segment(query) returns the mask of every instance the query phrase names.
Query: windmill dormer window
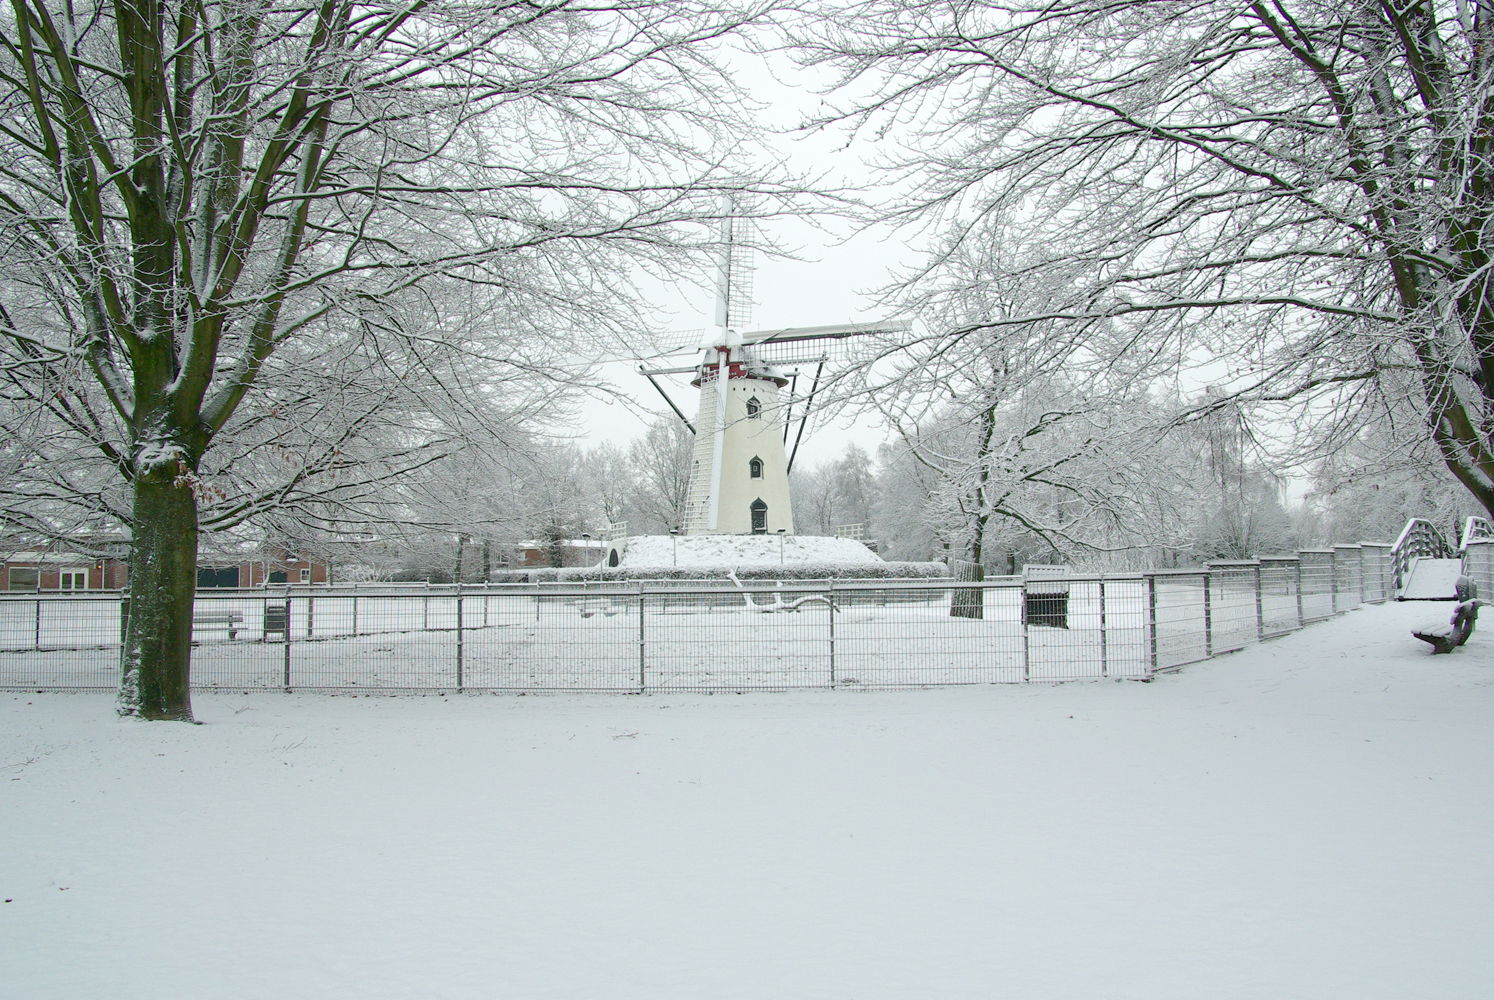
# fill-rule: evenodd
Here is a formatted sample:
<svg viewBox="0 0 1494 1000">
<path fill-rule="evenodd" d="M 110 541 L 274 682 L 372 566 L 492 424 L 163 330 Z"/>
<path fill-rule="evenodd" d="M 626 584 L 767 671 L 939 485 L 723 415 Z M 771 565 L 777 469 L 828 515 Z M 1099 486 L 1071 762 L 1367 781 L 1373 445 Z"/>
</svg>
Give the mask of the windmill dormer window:
<svg viewBox="0 0 1494 1000">
<path fill-rule="evenodd" d="M 750 504 L 750 513 L 751 533 L 756 534 L 767 534 L 767 504 L 759 497 Z"/>
<path fill-rule="evenodd" d="M 761 404 L 755 396 L 748 399 L 746 405 L 746 414 L 749 419 L 756 419 L 760 418 Z"/>
<path fill-rule="evenodd" d="M 749 462 L 749 474 L 751 479 L 759 479 L 763 478 L 763 463 L 761 459 L 757 457 L 753 457 Z"/>
</svg>

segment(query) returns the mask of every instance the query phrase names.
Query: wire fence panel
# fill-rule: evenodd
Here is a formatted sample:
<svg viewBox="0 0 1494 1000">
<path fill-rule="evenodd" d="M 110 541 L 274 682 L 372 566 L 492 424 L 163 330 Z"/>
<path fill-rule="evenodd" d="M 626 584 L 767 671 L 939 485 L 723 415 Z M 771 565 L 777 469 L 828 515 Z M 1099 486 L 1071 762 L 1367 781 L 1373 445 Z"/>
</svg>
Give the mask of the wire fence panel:
<svg viewBox="0 0 1494 1000">
<path fill-rule="evenodd" d="M 16 688 L 116 689 L 119 680 L 118 657 L 121 629 L 121 603 L 116 595 L 64 596 L 39 595 L 0 595 L 0 685 Z"/>
<path fill-rule="evenodd" d="M 1240 649 L 1262 638 L 1262 611 L 1259 563 L 1253 562 L 1212 563 L 1207 578 L 1209 602 L 1209 654 L 1214 655 Z"/>
<path fill-rule="evenodd" d="M 1144 679 L 1151 676 L 1153 670 L 1150 639 L 1152 632 L 1149 617 L 1148 580 L 1142 576 L 1105 577 L 1099 582 L 1103 589 L 1103 665 L 1105 676 L 1123 679 Z"/>
<path fill-rule="evenodd" d="M 654 692 L 906 687 L 1116 678 L 1141 679 L 1284 633 L 1355 604 L 1389 596 L 1390 552 L 1386 546 L 1345 546 L 1256 561 L 1212 564 L 1208 569 L 1100 576 L 1078 574 L 976 581 L 662 581 L 461 587 L 298 588 L 200 593 L 194 608 L 193 685 L 199 689 L 396 691 L 431 690 Z M 119 594 L 0 594 L 0 688 L 116 688 L 126 602 Z M 1494 542 L 1469 545 L 1469 572 L 1494 584 Z"/>
<path fill-rule="evenodd" d="M 1005 580 L 955 587 L 910 584 L 896 589 L 859 587 L 835 591 L 834 644 L 837 685 L 849 687 L 883 687 L 1007 683 L 1018 683 L 1026 678 L 1021 584 Z"/>
<path fill-rule="evenodd" d="M 608 591 L 562 590 L 470 595 L 462 600 L 462 688 L 502 691 L 573 691 L 636 692 L 642 689 L 640 669 L 646 612 L 643 594 L 618 587 Z"/>
<path fill-rule="evenodd" d="M 1365 601 L 1378 602 L 1388 600 L 1394 596 L 1393 589 L 1392 554 L 1390 545 L 1379 543 L 1360 543 L 1361 556 L 1362 596 Z"/>
<path fill-rule="evenodd" d="M 1334 550 L 1302 550 L 1298 555 L 1301 571 L 1300 583 L 1301 619 L 1303 624 L 1331 617 L 1335 613 L 1336 603 L 1334 580 Z"/>
<path fill-rule="evenodd" d="M 1363 588 L 1361 547 L 1357 545 L 1340 545 L 1333 548 L 1333 566 L 1335 586 L 1334 603 L 1334 613 L 1348 611 L 1363 601 Z"/>
<path fill-rule="evenodd" d="M 1061 681 L 1100 678 L 1106 676 L 1107 615 L 1100 580 L 1049 580 L 1029 581 L 1027 591 L 1021 595 L 1027 620 L 1027 671 L 1024 680 Z"/>
<path fill-rule="evenodd" d="M 1260 560 L 1260 591 L 1262 610 L 1262 638 L 1278 636 L 1299 628 L 1302 623 L 1302 610 L 1300 600 L 1300 560 L 1294 557 L 1268 557 Z"/>
<path fill-rule="evenodd" d="M 1176 571 L 1167 573 L 1147 574 L 1152 590 L 1151 600 L 1153 636 L 1153 668 L 1163 672 L 1209 657 L 1209 631 L 1208 574 L 1204 572 Z"/>
<path fill-rule="evenodd" d="M 779 589 L 770 584 L 735 591 L 720 589 L 698 593 L 678 592 L 645 595 L 635 688 L 656 691 L 718 690 L 776 690 L 805 687 L 828 687 L 832 684 L 831 601 L 823 589 Z"/>
<path fill-rule="evenodd" d="M 1473 539 L 1468 543 L 1465 561 L 1465 573 L 1478 588 L 1479 597 L 1486 600 L 1494 599 L 1494 540 L 1484 539 Z"/>
</svg>

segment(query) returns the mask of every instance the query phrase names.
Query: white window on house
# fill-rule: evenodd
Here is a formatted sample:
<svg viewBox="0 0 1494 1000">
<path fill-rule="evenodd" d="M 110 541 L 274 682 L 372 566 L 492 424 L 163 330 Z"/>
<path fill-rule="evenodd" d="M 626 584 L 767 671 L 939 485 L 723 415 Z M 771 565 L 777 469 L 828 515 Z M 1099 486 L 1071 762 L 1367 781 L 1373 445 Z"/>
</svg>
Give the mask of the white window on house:
<svg viewBox="0 0 1494 1000">
<path fill-rule="evenodd" d="M 87 569 L 70 568 L 59 571 L 59 589 L 64 591 L 83 590 L 87 588 Z"/>
<path fill-rule="evenodd" d="M 309 583 L 311 580 L 311 570 L 308 568 L 304 568 L 300 570 L 300 581 L 303 583 Z"/>
<path fill-rule="evenodd" d="M 746 414 L 749 419 L 759 419 L 761 410 L 761 404 L 755 396 L 748 399 L 746 405 Z"/>
<path fill-rule="evenodd" d="M 753 457 L 749 462 L 749 474 L 751 479 L 759 479 L 763 478 L 763 463 L 761 459 L 757 457 Z"/>
</svg>

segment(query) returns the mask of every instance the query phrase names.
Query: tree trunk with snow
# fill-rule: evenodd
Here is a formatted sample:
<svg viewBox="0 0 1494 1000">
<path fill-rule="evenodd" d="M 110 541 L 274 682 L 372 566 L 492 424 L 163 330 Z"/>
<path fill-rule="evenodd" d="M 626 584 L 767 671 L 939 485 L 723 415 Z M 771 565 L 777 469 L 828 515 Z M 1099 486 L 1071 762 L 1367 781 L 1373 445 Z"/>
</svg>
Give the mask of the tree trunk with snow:
<svg viewBox="0 0 1494 1000">
<path fill-rule="evenodd" d="M 141 465 L 134 481 L 133 532 L 130 563 L 128 619 L 122 654 L 119 713 L 151 720 L 193 721 L 190 693 L 190 660 L 198 542 L 197 501 L 194 494 L 192 469 L 184 461 L 168 459 Z"/>
</svg>

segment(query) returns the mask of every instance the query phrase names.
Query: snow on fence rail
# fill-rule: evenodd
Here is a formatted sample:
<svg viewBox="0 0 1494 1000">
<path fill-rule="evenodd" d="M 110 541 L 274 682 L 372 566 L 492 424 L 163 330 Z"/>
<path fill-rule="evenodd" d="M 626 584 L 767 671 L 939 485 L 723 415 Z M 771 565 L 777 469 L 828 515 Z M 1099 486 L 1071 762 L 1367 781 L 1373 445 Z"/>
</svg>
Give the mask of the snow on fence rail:
<svg viewBox="0 0 1494 1000">
<path fill-rule="evenodd" d="M 380 587 L 203 592 L 197 596 L 192 684 L 199 689 L 589 691 L 624 692 L 780 690 L 790 688 L 899 687 L 1149 677 L 1301 627 L 1366 601 L 1379 602 L 1393 595 L 1389 547 L 1363 544 L 1188 570 L 1106 575 L 1069 574 L 1063 614 L 1033 614 L 1019 576 L 976 582 L 935 581 L 647 582 L 410 588 Z M 116 594 L 0 594 L 0 689 L 108 689 L 116 686 L 118 654 L 127 601 Z"/>
</svg>

